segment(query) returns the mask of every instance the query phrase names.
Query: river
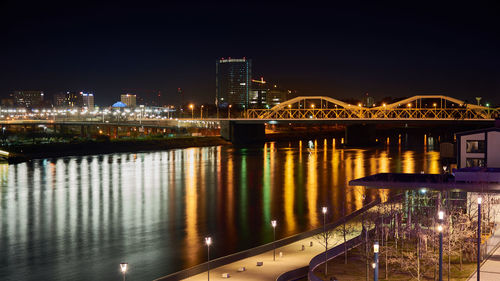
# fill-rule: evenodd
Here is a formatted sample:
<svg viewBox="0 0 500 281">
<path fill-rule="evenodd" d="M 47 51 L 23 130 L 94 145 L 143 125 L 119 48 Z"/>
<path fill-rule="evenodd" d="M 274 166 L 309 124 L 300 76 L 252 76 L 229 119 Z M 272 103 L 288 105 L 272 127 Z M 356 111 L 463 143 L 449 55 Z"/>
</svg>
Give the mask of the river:
<svg viewBox="0 0 500 281">
<path fill-rule="evenodd" d="M 203 243 L 205 236 L 212 236 L 211 257 L 218 257 L 273 241 L 270 220 L 277 219 L 276 237 L 281 238 L 320 226 L 322 221 L 319 210 L 324 204 L 330 208 L 327 219 L 331 221 L 340 217 L 344 206 L 347 214 L 363 205 L 362 195 L 366 195 L 365 203 L 378 197 L 387 198 L 388 191 L 346 187 L 349 180 L 380 172 L 440 172 L 439 153 L 426 145 L 427 141 L 414 149 L 395 146 L 366 149 L 338 149 L 333 139 L 317 139 L 240 147 L 224 146 L 180 149 L 165 151 L 42 159 L 14 165 L 0 164 L 0 280 L 120 280 L 119 262 L 129 262 L 128 280 L 150 280 L 204 262 L 206 258 L 206 248 Z"/>
</svg>

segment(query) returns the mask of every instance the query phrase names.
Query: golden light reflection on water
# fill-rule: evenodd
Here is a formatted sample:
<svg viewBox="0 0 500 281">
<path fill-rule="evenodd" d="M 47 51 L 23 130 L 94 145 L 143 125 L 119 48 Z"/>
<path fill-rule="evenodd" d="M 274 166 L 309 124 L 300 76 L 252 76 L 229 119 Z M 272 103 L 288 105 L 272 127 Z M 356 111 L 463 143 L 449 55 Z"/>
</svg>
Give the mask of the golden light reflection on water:
<svg viewBox="0 0 500 281">
<path fill-rule="evenodd" d="M 440 164 L 440 156 L 439 152 L 435 151 L 431 151 L 425 154 L 428 156 L 425 162 L 427 166 L 428 165 L 429 166 L 428 173 L 435 174 L 439 174 L 441 173 Z"/>
<path fill-rule="evenodd" d="M 318 180 L 317 175 L 318 171 L 317 158 L 317 145 L 312 145 L 314 146 L 309 148 L 309 153 L 307 163 L 307 172 L 308 170 L 306 187 L 307 191 L 307 201 L 309 220 L 309 224 L 314 225 L 318 225 L 318 211 L 319 209 L 317 199 Z"/>
<path fill-rule="evenodd" d="M 414 151 L 412 151 L 408 150 L 403 153 L 403 162 L 402 160 L 403 169 L 404 173 L 414 173 L 415 171 L 414 155 Z"/>
<path fill-rule="evenodd" d="M 190 263 L 195 263 L 197 260 L 198 247 L 200 243 L 200 239 L 197 226 L 198 219 L 197 206 L 198 199 L 197 188 L 197 182 L 195 156 L 196 148 L 191 148 L 187 150 L 186 155 L 187 159 L 186 164 L 187 173 L 185 179 L 185 185 L 186 191 L 185 198 L 186 214 L 185 218 L 186 232 L 186 239 L 184 240 L 186 244 L 185 250 L 187 251 L 187 258 Z"/>
<path fill-rule="evenodd" d="M 285 161 L 284 184 L 284 192 L 283 196 L 284 200 L 284 208 L 285 222 L 287 233 L 293 233 L 297 228 L 296 224 L 297 224 L 294 211 L 295 197 L 294 157 L 292 149 L 286 151 Z"/>
</svg>

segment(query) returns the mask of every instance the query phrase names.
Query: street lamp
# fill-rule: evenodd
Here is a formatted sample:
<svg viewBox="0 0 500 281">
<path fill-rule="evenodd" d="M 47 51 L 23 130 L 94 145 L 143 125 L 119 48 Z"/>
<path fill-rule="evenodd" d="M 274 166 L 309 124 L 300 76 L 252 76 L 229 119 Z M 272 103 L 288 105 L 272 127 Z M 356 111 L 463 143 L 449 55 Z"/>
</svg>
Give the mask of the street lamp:
<svg viewBox="0 0 500 281">
<path fill-rule="evenodd" d="M 192 104 L 190 104 L 189 107 L 191 109 L 192 113 L 192 119 L 194 119 L 194 105 Z"/>
<path fill-rule="evenodd" d="M 228 108 L 228 119 L 230 119 L 230 112 L 232 105 L 229 105 Z"/>
<path fill-rule="evenodd" d="M 210 280 L 210 275 L 209 270 L 210 272 L 210 254 L 209 256 L 210 251 L 209 251 L 212 241 L 211 237 L 206 237 L 205 240 L 205 242 L 207 246 L 207 275 L 208 281 Z"/>
<path fill-rule="evenodd" d="M 201 105 L 201 112 L 200 119 L 203 119 L 203 111 L 204 105 Z"/>
<path fill-rule="evenodd" d="M 480 264 L 481 260 L 480 256 L 481 236 L 481 210 L 482 198 L 480 197 L 479 196 L 477 200 L 478 206 L 478 221 L 477 240 L 477 281 L 480 281 Z"/>
<path fill-rule="evenodd" d="M 324 236 L 325 242 L 324 240 L 325 246 L 325 275 L 327 275 L 327 259 L 328 239 L 326 231 L 326 219 L 327 207 L 322 207 L 323 219 L 323 230 Z"/>
<path fill-rule="evenodd" d="M 277 225 L 277 221 L 272 219 L 271 224 L 273 228 L 273 261 L 275 261 L 275 248 L 276 250 L 275 243 L 275 230 Z"/>
<path fill-rule="evenodd" d="M 128 265 L 128 263 L 122 263 L 124 262 L 120 263 L 120 269 L 123 275 L 123 281 L 127 280 L 126 279 L 126 273 Z"/>
<path fill-rule="evenodd" d="M 378 275 L 379 263 L 378 259 L 379 249 L 379 242 L 375 242 L 373 246 L 374 254 L 374 281 L 378 281 Z"/>
<path fill-rule="evenodd" d="M 443 227 L 442 225 L 444 217 L 444 213 L 443 211 L 439 211 L 438 214 L 439 224 L 437 228 L 437 229 L 439 233 L 439 281 L 442 281 L 442 274 L 443 254 Z"/>
</svg>

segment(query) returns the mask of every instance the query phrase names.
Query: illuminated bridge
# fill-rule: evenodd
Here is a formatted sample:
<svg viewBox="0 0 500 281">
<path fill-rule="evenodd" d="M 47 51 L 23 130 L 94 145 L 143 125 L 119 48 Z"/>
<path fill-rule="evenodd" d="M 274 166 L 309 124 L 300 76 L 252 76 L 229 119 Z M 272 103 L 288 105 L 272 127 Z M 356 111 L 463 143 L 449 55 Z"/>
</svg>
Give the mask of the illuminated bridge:
<svg viewBox="0 0 500 281">
<path fill-rule="evenodd" d="M 137 120 L 137 116 L 133 117 L 125 117 L 119 120 L 106 120 L 104 115 L 89 116 L 77 114 L 62 118 L 57 117 L 33 119 L 28 116 L 15 119 L 0 121 L 0 125 L 3 129 L 15 126 L 22 127 L 21 132 L 33 131 L 40 127 L 49 128 L 55 132 L 65 132 L 69 128 L 77 128 L 82 136 L 87 136 L 95 131 L 115 137 L 119 136 L 121 132 L 130 135 L 140 133 L 148 134 L 173 133 L 190 128 L 198 130 L 220 130 L 221 137 L 233 142 L 240 142 L 260 140 L 265 138 L 265 124 L 280 124 L 305 123 L 313 125 L 318 124 L 341 124 L 345 126 L 346 138 L 346 143 L 352 143 L 357 140 L 374 138 L 376 125 L 382 124 L 404 127 L 414 124 L 426 126 L 431 124 L 449 126 L 469 124 L 477 124 L 483 126 L 491 126 L 493 120 L 499 117 L 500 108 L 494 108 L 466 103 L 457 99 L 440 95 L 427 95 L 408 98 L 390 104 L 368 107 L 346 103 L 330 97 L 316 96 L 302 96 L 287 101 L 269 109 L 248 109 L 238 118 L 206 118 L 164 119 L 146 118 Z"/>
<path fill-rule="evenodd" d="M 444 120 L 492 120 L 499 116 L 499 109 L 491 108 L 488 106 L 484 106 L 469 104 L 457 99 L 440 95 L 422 95 L 420 96 L 415 96 L 390 104 L 384 104 L 374 107 L 365 107 L 360 104 L 354 105 L 343 102 L 330 97 L 316 96 L 303 96 L 292 99 L 268 109 L 251 109 L 247 110 L 247 118 L 252 119 L 275 120 L 321 119 L 332 120 Z"/>
</svg>

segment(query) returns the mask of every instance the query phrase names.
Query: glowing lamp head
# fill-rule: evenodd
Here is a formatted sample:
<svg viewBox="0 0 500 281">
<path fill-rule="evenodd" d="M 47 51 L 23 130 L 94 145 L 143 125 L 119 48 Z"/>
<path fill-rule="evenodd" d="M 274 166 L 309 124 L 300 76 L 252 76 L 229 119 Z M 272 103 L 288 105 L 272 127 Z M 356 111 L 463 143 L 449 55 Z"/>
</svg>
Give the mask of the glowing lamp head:
<svg viewBox="0 0 500 281">
<path fill-rule="evenodd" d="M 436 107 L 438 105 L 435 103 L 433 103 L 433 106 Z"/>
<path fill-rule="evenodd" d="M 479 196 L 477 200 L 478 204 L 482 204 L 482 198 L 480 197 Z"/>
<path fill-rule="evenodd" d="M 358 106 L 361 107 L 363 105 L 360 103 L 358 103 Z"/>
<path fill-rule="evenodd" d="M 382 107 L 386 107 L 386 104 L 384 102 L 382 105 L 384 106 Z"/>
<path fill-rule="evenodd" d="M 413 105 L 410 103 L 406 106 L 411 107 Z"/>
<path fill-rule="evenodd" d="M 325 214 L 327 213 L 327 207 L 322 207 L 322 213 Z"/>
<path fill-rule="evenodd" d="M 125 273 L 126 272 L 128 267 L 128 263 L 120 263 L 120 269 L 122 273 Z"/>
<path fill-rule="evenodd" d="M 376 267 L 376 263 L 372 263 L 372 268 L 375 269 Z"/>
<path fill-rule="evenodd" d="M 190 104 L 189 107 L 191 109 L 193 109 L 194 105 L 193 107 L 193 104 Z"/>
<path fill-rule="evenodd" d="M 438 225 L 437 229 L 439 233 L 440 231 L 440 234 L 443 230 L 443 226 L 442 225 Z"/>
<path fill-rule="evenodd" d="M 311 104 L 311 108 L 314 108 L 316 106 L 313 104 Z"/>
<path fill-rule="evenodd" d="M 206 237 L 205 240 L 206 245 L 209 246 L 212 244 L 212 240 L 211 237 Z"/>
<path fill-rule="evenodd" d="M 444 218 L 444 211 L 440 211 L 439 210 L 438 215 L 439 220 L 443 220 Z"/>
<path fill-rule="evenodd" d="M 272 227 L 275 228 L 277 224 L 277 221 L 276 220 L 272 220 L 271 223 Z"/>
<path fill-rule="evenodd" d="M 379 243 L 377 242 L 375 242 L 373 246 L 374 253 L 378 253 L 379 251 Z"/>
</svg>

